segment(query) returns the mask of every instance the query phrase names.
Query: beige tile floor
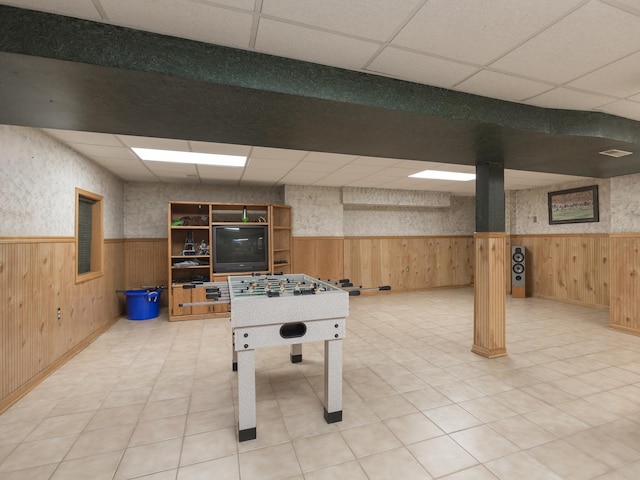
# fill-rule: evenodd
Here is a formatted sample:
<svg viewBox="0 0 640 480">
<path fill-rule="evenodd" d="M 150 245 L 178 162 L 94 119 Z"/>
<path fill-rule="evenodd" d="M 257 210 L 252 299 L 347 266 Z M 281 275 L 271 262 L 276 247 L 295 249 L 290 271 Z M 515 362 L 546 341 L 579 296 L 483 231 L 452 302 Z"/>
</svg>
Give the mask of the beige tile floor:
<svg viewBox="0 0 640 480">
<path fill-rule="evenodd" d="M 290 364 L 287 348 L 262 349 L 257 352 L 258 439 L 236 443 L 236 376 L 231 370 L 230 330 L 228 319 L 168 323 L 165 314 L 154 320 L 130 321 L 124 318 L 0 417 L 0 480 L 145 479 L 149 480 L 252 479 L 502 479 L 632 480 L 640 478 L 640 338 L 608 330 L 606 311 L 534 299 L 507 299 L 507 356 L 489 361 L 472 353 L 473 291 L 464 289 L 351 297 L 347 337 L 344 342 L 344 418 L 341 423 L 325 424 L 322 413 L 323 343 L 304 344 L 302 364 Z"/>
</svg>

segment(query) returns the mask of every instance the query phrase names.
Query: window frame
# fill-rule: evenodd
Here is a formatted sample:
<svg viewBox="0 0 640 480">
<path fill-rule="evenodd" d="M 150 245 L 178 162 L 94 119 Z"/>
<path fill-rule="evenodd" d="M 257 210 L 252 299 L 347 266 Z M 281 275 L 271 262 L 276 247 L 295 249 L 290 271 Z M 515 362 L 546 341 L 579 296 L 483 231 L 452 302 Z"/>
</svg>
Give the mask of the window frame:
<svg viewBox="0 0 640 480">
<path fill-rule="evenodd" d="M 76 284 L 92 280 L 104 276 L 104 239 L 103 216 L 103 196 L 79 188 L 75 188 L 75 259 L 74 263 L 75 279 Z M 79 205 L 81 198 L 92 201 L 91 212 L 91 242 L 90 271 L 83 273 L 78 273 L 79 251 Z"/>
</svg>

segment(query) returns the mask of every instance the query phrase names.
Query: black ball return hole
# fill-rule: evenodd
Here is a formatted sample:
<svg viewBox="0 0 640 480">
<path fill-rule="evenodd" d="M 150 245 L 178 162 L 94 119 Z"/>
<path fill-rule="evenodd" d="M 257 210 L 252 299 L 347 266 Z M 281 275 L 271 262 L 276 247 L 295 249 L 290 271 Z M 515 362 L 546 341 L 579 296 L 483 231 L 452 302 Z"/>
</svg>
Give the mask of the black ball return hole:
<svg viewBox="0 0 640 480">
<path fill-rule="evenodd" d="M 301 337 L 305 335 L 307 330 L 306 324 L 302 323 L 290 323 L 286 324 L 283 324 L 280 329 L 280 336 L 285 339 L 292 338 L 297 338 Z"/>
</svg>

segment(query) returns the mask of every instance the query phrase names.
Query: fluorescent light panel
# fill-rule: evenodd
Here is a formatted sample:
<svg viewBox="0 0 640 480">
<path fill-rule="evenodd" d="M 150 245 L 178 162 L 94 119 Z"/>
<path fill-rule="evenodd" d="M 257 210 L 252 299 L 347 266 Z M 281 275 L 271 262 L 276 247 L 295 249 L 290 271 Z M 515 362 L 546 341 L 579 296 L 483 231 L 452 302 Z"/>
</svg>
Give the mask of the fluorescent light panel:
<svg viewBox="0 0 640 480">
<path fill-rule="evenodd" d="M 243 156 L 225 155 L 191 152 L 131 147 L 132 150 L 141 160 L 193 164 L 234 167 L 244 167 L 247 157 Z"/>
<path fill-rule="evenodd" d="M 633 152 L 616 149 L 609 149 L 611 150 L 607 150 L 599 152 L 599 154 L 609 156 L 616 158 L 625 157 L 623 156 L 631 155 Z"/>
<path fill-rule="evenodd" d="M 444 171 L 429 170 L 425 170 L 411 175 L 409 177 L 417 178 L 432 179 L 440 180 L 461 181 L 470 181 L 476 178 L 476 174 L 466 173 Z"/>
</svg>

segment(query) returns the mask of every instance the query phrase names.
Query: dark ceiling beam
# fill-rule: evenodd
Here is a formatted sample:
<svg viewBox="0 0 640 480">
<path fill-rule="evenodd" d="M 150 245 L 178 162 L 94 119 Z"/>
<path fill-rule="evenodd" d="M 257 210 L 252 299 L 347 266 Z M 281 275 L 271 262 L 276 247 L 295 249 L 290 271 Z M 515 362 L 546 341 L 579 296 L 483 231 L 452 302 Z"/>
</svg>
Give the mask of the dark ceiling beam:
<svg viewBox="0 0 640 480">
<path fill-rule="evenodd" d="M 544 109 L 300 61 L 34 11 L 0 6 L 0 124 L 228 143 L 473 165 L 479 157 L 498 150 L 506 168 L 598 177 L 608 177 L 640 172 L 640 122 L 600 113 Z M 636 151 L 632 157 L 603 160 L 598 151 L 614 148 Z"/>
<path fill-rule="evenodd" d="M 601 113 L 553 110 L 519 104 L 373 75 L 248 51 L 215 45 L 36 11 L 0 6 L 0 51 L 173 76 L 192 80 L 374 107 L 490 124 L 545 133 L 604 137 L 631 143 L 640 142 L 640 122 Z"/>
</svg>

